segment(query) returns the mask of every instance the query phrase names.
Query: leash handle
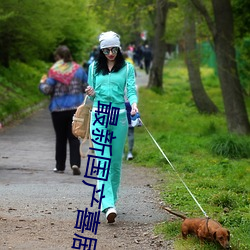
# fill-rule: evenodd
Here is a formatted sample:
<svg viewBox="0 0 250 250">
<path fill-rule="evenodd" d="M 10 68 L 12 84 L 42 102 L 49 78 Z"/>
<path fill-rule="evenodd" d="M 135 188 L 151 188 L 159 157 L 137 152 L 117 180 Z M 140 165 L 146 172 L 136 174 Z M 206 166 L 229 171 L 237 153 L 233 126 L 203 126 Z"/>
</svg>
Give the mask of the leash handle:
<svg viewBox="0 0 250 250">
<path fill-rule="evenodd" d="M 160 151 L 169 164 L 176 173 L 180 180 L 183 184 L 189 193 L 200 209 L 206 218 L 210 218 L 208 216 L 199 203 L 188 187 L 182 179 L 178 173 L 176 169 L 165 154 L 159 145 L 154 138 L 145 125 L 142 121 L 140 117 L 139 119 L 143 125 L 153 141 Z"/>
</svg>

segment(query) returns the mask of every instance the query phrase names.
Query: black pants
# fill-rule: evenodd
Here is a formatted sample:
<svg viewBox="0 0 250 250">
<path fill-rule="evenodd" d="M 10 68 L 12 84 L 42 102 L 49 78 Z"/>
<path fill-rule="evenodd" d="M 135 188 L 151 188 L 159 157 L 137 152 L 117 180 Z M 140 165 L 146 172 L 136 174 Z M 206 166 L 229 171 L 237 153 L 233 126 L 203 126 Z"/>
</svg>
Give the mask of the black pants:
<svg viewBox="0 0 250 250">
<path fill-rule="evenodd" d="M 133 152 L 134 142 L 134 127 L 129 127 L 128 130 L 128 152 L 132 152 L 131 153 Z"/>
<path fill-rule="evenodd" d="M 145 71 L 147 75 L 149 72 L 151 61 L 149 60 L 144 60 Z"/>
<path fill-rule="evenodd" d="M 56 136 L 56 154 L 55 152 L 56 168 L 59 170 L 65 170 L 66 167 L 65 162 L 66 164 L 67 148 L 67 141 L 69 141 L 70 159 L 70 166 L 76 165 L 80 168 L 81 160 L 79 149 L 80 142 L 72 133 L 71 127 L 72 125 L 72 118 L 76 110 L 69 110 L 71 111 L 67 111 L 53 112 L 51 113 L 52 117 L 52 120 Z"/>
</svg>

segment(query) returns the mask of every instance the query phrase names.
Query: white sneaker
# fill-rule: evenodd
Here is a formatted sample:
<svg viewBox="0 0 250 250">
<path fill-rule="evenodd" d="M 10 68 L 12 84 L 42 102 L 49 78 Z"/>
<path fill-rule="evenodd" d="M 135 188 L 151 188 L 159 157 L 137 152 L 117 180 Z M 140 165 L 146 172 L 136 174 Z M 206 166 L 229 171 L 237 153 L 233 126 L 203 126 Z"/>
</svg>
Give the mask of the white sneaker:
<svg viewBox="0 0 250 250">
<path fill-rule="evenodd" d="M 133 158 L 133 154 L 130 152 L 128 152 L 127 156 L 127 160 L 132 160 Z"/>
<path fill-rule="evenodd" d="M 80 175 L 81 174 L 80 169 L 78 166 L 74 165 L 72 166 L 73 174 L 74 175 Z"/>
<path fill-rule="evenodd" d="M 64 171 L 62 170 L 57 170 L 57 168 L 55 168 L 52 170 L 56 173 L 64 173 Z"/>
<path fill-rule="evenodd" d="M 117 212 L 115 208 L 108 208 L 106 212 L 106 216 L 108 223 L 114 223 L 115 221 L 116 215 L 117 217 Z"/>
</svg>

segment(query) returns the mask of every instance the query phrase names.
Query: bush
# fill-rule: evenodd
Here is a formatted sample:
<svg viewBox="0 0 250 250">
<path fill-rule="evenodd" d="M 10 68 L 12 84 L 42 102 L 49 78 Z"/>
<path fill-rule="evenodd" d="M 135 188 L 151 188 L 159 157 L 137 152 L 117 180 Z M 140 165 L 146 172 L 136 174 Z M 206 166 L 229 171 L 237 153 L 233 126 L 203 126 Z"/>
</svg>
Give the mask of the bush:
<svg viewBox="0 0 250 250">
<path fill-rule="evenodd" d="M 242 138 L 238 136 L 234 135 L 225 135 L 227 136 L 223 136 L 215 137 L 212 141 L 211 146 L 211 150 L 213 154 L 233 159 L 248 158 L 249 158 L 250 154 L 250 150 L 249 141 L 247 141 L 247 138 Z"/>
<path fill-rule="evenodd" d="M 215 206 L 220 207 L 223 209 L 226 208 L 232 209 L 236 207 L 237 207 L 236 201 L 232 194 L 227 192 L 220 192 L 222 193 L 215 194 L 211 199 L 210 203 Z"/>
<path fill-rule="evenodd" d="M 0 122 L 4 123 L 10 115 L 14 117 L 19 117 L 23 111 L 32 107 L 39 103 L 46 98 L 38 89 L 38 85 L 41 77 L 46 71 L 47 73 L 48 66 L 46 63 L 39 61 L 33 62 L 31 66 L 17 61 L 12 61 L 9 69 L 3 68 L 5 67 L 0 67 Z"/>
</svg>

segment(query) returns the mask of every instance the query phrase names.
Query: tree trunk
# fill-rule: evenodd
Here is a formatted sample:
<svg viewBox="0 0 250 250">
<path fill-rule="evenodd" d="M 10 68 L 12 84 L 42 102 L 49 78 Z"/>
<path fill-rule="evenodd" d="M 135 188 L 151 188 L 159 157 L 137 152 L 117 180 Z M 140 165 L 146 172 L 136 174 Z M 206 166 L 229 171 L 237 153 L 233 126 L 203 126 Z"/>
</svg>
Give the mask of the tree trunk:
<svg viewBox="0 0 250 250">
<path fill-rule="evenodd" d="M 165 29 L 166 25 L 166 20 L 168 9 L 168 1 L 166 0 L 157 0 L 156 12 L 155 21 L 155 34 L 153 46 L 153 57 L 152 66 L 150 70 L 149 81 L 148 86 L 149 88 L 154 87 L 156 87 L 162 89 L 163 87 L 163 70 L 165 57 L 166 49 L 166 44 L 164 40 Z"/>
<path fill-rule="evenodd" d="M 191 0 L 194 5 L 204 17 L 211 32 L 212 33 L 218 68 L 218 72 L 223 98 L 228 129 L 230 132 L 240 134 L 250 134 L 250 125 L 244 99 L 243 91 L 240 84 L 237 68 L 234 44 L 233 19 L 232 8 L 229 0 L 212 0 L 215 24 L 211 18 L 204 4 L 199 0 Z"/>
<path fill-rule="evenodd" d="M 196 35 L 195 18 L 189 14 L 193 11 L 192 6 L 187 6 L 187 9 L 185 21 L 185 49 L 186 61 L 188 72 L 190 85 L 193 98 L 197 108 L 200 113 L 206 113 L 210 114 L 219 112 L 216 106 L 211 100 L 207 94 L 202 83 L 200 72 L 200 58 L 196 46 Z"/>
<path fill-rule="evenodd" d="M 238 134 L 246 134 L 250 133 L 250 126 L 249 122 L 242 89 L 239 79 L 237 68 L 235 50 L 234 46 L 233 27 L 233 20 L 232 9 L 230 4 L 230 0 L 212 0 L 213 8 L 215 19 L 215 26 L 216 32 L 214 36 L 214 42 L 217 61 L 218 67 L 218 73 L 221 85 L 226 117 L 229 131 L 234 132 Z"/>
</svg>

